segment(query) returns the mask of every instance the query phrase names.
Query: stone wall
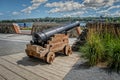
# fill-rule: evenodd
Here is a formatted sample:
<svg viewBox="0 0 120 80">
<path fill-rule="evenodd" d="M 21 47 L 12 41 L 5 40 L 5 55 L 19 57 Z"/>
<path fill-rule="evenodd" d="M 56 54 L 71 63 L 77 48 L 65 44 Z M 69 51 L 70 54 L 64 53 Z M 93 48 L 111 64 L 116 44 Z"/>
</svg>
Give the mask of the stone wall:
<svg viewBox="0 0 120 80">
<path fill-rule="evenodd" d="M 108 33 L 112 34 L 117 37 L 120 37 L 120 23 L 105 23 L 101 22 L 103 23 L 99 22 L 97 23 L 87 23 L 85 30 L 84 28 L 81 34 L 79 36 L 76 41 L 73 45 L 72 48 L 74 51 L 78 51 L 80 46 L 84 45 L 85 41 L 86 43 L 86 38 L 90 36 L 91 36 L 92 33 L 99 33 L 99 35 L 103 34 L 102 35 L 107 32 Z"/>
<path fill-rule="evenodd" d="M 103 23 L 97 22 L 99 23 L 87 23 L 87 27 L 89 31 L 88 35 L 89 34 L 90 36 L 90 33 L 94 32 L 94 33 L 98 32 L 96 33 L 102 34 L 108 32 L 106 33 L 111 33 L 116 36 L 120 36 L 120 23 Z"/>
<path fill-rule="evenodd" d="M 18 25 L 14 23 L 0 23 L 0 33 L 21 33 Z"/>
</svg>

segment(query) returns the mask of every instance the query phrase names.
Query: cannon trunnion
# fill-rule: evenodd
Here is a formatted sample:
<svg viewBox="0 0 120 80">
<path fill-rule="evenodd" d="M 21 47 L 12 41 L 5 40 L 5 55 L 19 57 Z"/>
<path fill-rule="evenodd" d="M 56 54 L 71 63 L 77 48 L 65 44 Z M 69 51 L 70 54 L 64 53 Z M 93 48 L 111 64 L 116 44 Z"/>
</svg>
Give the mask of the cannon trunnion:
<svg viewBox="0 0 120 80">
<path fill-rule="evenodd" d="M 27 44 L 26 46 L 27 48 L 25 49 L 26 53 L 29 57 L 34 57 L 42 59 L 49 63 L 52 63 L 55 58 L 55 53 L 58 52 L 59 52 L 68 56 L 71 54 L 72 54 L 72 50 L 70 45 L 69 44 L 68 35 L 65 33 L 69 30 L 75 27 L 78 27 L 79 26 L 79 22 L 74 22 L 76 23 L 72 23 L 72 24 L 60 27 L 57 27 L 57 28 L 45 31 L 33 34 L 33 39 L 30 44 Z"/>
</svg>

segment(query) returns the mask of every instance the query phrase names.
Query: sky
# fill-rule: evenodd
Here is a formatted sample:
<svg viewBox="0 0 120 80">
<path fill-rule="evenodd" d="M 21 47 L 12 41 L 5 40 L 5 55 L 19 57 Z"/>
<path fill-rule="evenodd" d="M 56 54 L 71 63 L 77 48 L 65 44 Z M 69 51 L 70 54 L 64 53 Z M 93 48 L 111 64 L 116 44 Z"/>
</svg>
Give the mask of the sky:
<svg viewBox="0 0 120 80">
<path fill-rule="evenodd" d="M 6 20 L 21 19 L 32 18 L 36 18 L 53 17 L 94 17 L 105 16 L 110 17 L 108 16 L 115 17 L 120 17 L 120 0 L 0 0 L 0 20 Z"/>
</svg>

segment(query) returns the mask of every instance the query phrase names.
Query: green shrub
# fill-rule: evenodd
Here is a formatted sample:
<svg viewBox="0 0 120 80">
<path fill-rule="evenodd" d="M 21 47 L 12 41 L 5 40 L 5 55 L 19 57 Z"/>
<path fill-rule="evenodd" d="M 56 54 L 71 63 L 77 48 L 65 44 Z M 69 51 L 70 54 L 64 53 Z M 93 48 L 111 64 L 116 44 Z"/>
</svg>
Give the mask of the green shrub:
<svg viewBox="0 0 120 80">
<path fill-rule="evenodd" d="M 89 64 L 90 65 L 92 66 L 98 64 L 96 63 L 107 62 L 107 64 L 110 70 L 114 70 L 118 72 L 120 71 L 120 38 L 116 37 L 109 33 L 101 34 L 99 35 L 98 33 L 94 34 L 92 32 L 90 36 L 88 36 L 87 41 L 84 46 L 83 45 L 80 49 L 83 53 L 83 57 L 87 59 Z"/>
<path fill-rule="evenodd" d="M 109 47 L 109 53 L 108 62 L 108 66 L 110 69 L 115 71 L 118 72 L 120 71 L 120 39 L 113 39 L 110 44 L 107 45 L 111 45 Z"/>
<path fill-rule="evenodd" d="M 93 35 L 89 36 L 87 43 L 82 47 L 81 48 L 80 50 L 84 53 L 83 56 L 84 57 L 87 59 L 88 59 L 89 66 L 90 65 L 92 66 L 95 65 L 101 61 L 103 56 L 104 56 L 104 46 L 103 46 L 100 38 L 98 34 L 91 34 Z"/>
<path fill-rule="evenodd" d="M 104 55 L 102 59 L 104 60 L 102 61 L 107 61 L 110 53 L 109 54 L 110 48 L 112 45 L 113 44 L 111 44 L 113 39 L 114 39 L 113 35 L 109 33 L 103 33 L 105 34 L 101 34 L 100 37 L 102 44 L 104 47 Z"/>
</svg>

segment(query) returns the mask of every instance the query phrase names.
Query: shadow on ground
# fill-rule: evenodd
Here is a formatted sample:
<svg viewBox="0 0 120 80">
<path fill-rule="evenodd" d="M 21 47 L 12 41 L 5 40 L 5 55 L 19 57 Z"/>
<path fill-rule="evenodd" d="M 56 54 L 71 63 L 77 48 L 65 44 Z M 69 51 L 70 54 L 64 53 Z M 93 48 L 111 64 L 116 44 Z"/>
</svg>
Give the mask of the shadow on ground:
<svg viewBox="0 0 120 80">
<path fill-rule="evenodd" d="M 51 65 L 49 64 L 45 61 L 41 59 L 35 58 L 33 57 L 31 58 L 27 56 L 23 57 L 21 60 L 17 61 L 18 66 L 19 65 L 30 66 L 43 65 Z M 63 57 L 66 55 L 60 53 L 56 53 L 56 57 L 60 56 Z"/>
<path fill-rule="evenodd" d="M 27 56 L 25 57 L 23 57 L 22 60 L 17 61 L 18 66 L 19 65 L 30 66 L 43 65 L 48 65 L 46 62 L 40 59 L 36 58 L 30 58 Z"/>
</svg>

